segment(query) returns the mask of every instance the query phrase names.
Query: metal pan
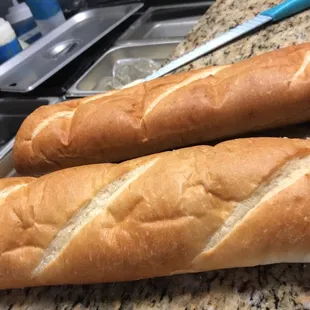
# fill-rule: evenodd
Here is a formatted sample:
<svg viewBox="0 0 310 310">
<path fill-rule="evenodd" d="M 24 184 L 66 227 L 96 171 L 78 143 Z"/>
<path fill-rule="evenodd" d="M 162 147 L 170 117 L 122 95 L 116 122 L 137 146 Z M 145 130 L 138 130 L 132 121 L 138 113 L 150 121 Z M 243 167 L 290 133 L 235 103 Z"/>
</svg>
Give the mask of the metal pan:
<svg viewBox="0 0 310 310">
<path fill-rule="evenodd" d="M 99 59 L 67 92 L 66 97 L 82 97 L 104 92 L 108 90 L 98 88 L 97 85 L 103 78 L 112 76 L 113 67 L 118 61 L 126 59 L 150 59 L 162 64 L 170 55 L 180 41 L 178 40 L 165 40 L 167 41 L 153 42 L 130 42 L 120 45 L 118 45 L 112 48 Z"/>
<path fill-rule="evenodd" d="M 29 92 L 45 81 L 88 48 L 111 31 L 121 23 L 141 8 L 143 4 L 139 3 L 88 10 L 77 14 L 60 26 L 39 40 L 22 52 L 0 66 L 0 90 L 10 92 Z"/>
<path fill-rule="evenodd" d="M 118 40 L 119 44 L 125 41 L 146 40 L 177 39 L 182 40 L 194 27 L 198 22 L 200 18 L 214 2 L 210 1 L 205 2 L 165 6 L 151 7 L 134 23 L 129 28 Z"/>
</svg>

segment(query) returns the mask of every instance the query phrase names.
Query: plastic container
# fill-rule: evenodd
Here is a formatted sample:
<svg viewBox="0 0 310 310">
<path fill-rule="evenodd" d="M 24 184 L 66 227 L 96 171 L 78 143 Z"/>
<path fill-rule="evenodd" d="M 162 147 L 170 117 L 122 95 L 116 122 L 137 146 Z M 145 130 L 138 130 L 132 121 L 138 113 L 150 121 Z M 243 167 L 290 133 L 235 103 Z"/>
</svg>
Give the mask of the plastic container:
<svg viewBox="0 0 310 310">
<path fill-rule="evenodd" d="M 9 21 L 22 45 L 30 45 L 41 37 L 40 31 L 36 24 L 32 14 L 27 4 L 25 3 L 20 3 L 19 4 L 17 0 L 13 0 L 13 6 L 9 8 L 8 14 L 6 16 L 7 21 Z"/>
<path fill-rule="evenodd" d="M 35 19 L 41 33 L 45 35 L 62 24 L 66 21 L 60 6 L 57 0 L 26 0 L 26 2 L 30 8 L 31 11 Z"/>
<path fill-rule="evenodd" d="M 17 54 L 22 51 L 22 49 L 14 31 L 9 22 L 6 21 L 2 18 L 0 18 L 0 64 L 1 64 L 8 60 Z"/>
</svg>

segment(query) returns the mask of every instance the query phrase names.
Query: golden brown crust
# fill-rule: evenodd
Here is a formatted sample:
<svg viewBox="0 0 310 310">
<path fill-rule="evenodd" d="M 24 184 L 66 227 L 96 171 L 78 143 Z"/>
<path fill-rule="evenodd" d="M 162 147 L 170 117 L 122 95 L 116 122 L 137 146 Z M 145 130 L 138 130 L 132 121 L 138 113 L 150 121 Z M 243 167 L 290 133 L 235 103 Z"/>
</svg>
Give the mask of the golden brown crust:
<svg viewBox="0 0 310 310">
<path fill-rule="evenodd" d="M 42 285 L 90 283 L 123 281 L 162 276 L 179 273 L 205 271 L 214 269 L 284 262 L 309 262 L 310 226 L 310 141 L 272 138 L 254 138 L 229 141 L 213 146 L 198 146 L 144 157 L 118 164 L 92 165 L 61 170 L 39 178 L 19 178 L 0 181 L 0 223 L 0 288 L 7 288 Z M 15 185 L 22 185 L 12 191 L 6 190 Z"/>
<path fill-rule="evenodd" d="M 310 114 L 310 43 L 276 50 L 230 66 L 205 68 L 201 70 L 172 75 L 122 90 L 50 106 L 41 107 L 28 117 L 17 134 L 14 150 L 14 158 L 17 171 L 23 174 L 35 174 L 72 166 L 104 162 L 117 162 L 157 152 L 240 134 L 309 120 Z"/>
</svg>

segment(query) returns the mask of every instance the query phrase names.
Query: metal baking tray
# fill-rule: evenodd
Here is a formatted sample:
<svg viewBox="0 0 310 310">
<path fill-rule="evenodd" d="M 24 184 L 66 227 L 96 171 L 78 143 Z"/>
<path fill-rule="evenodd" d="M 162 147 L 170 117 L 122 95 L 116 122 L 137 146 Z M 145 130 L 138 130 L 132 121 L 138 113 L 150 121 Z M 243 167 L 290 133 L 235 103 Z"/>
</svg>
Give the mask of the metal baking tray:
<svg viewBox="0 0 310 310">
<path fill-rule="evenodd" d="M 121 45 L 117 45 L 110 49 L 68 90 L 66 97 L 82 97 L 105 92 L 105 90 L 94 89 L 99 81 L 104 77 L 111 76 L 114 65 L 119 60 L 145 58 L 154 60 L 162 65 L 167 58 L 168 58 L 180 41 L 178 40 L 165 40 L 167 41 L 151 42 L 128 42 Z"/>
<path fill-rule="evenodd" d="M 34 89 L 100 39 L 110 32 L 121 23 L 140 9 L 144 5 L 141 3 L 135 3 L 126 5 L 114 6 L 97 9 L 88 10 L 77 14 L 60 26 L 33 44 L 28 48 L 0 66 L 0 90 L 11 92 L 28 92 Z"/>
<path fill-rule="evenodd" d="M 152 7 L 147 10 L 119 39 L 118 42 L 137 40 L 147 40 L 160 39 L 177 38 L 181 40 L 191 31 L 198 22 L 201 17 L 214 2 L 215 1 L 207 1 L 205 2 L 186 4 Z"/>
<path fill-rule="evenodd" d="M 6 131 L 0 133 L 0 136 L 5 136 L 6 139 L 11 132 L 12 131 L 16 132 L 20 126 L 23 121 L 32 110 L 37 106 L 44 104 L 53 104 L 57 103 L 61 101 L 61 99 L 56 97 L 45 97 L 47 98 L 26 99 L 28 100 L 20 99 L 0 99 L 0 117 L 7 117 L 8 123 L 3 124 L 9 124 L 10 129 L 6 127 Z M 12 157 L 12 151 L 14 143 L 15 137 L 11 136 L 7 143 L 0 147 L 0 178 L 11 176 L 16 176 L 16 172 L 14 168 Z M 10 109 L 9 104 L 15 105 L 19 103 L 19 108 L 17 107 Z M 2 101 L 6 101 L 4 105 L 2 105 Z M 24 105 L 28 107 L 20 107 L 24 104 Z M 30 110 L 27 112 L 27 108 Z"/>
</svg>

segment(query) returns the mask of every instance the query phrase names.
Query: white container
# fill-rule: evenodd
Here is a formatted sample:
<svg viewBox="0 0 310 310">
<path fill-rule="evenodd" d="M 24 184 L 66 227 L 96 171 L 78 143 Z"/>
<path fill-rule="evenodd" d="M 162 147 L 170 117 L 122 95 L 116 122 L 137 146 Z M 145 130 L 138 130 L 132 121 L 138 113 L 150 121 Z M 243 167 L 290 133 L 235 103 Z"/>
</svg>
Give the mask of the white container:
<svg viewBox="0 0 310 310">
<path fill-rule="evenodd" d="M 0 18 L 0 64 L 1 64 L 8 60 L 17 54 L 22 51 L 22 49 L 17 38 L 15 33 L 9 22 L 6 21 L 2 18 Z"/>
<path fill-rule="evenodd" d="M 40 38 L 41 34 L 39 30 L 31 12 L 27 4 L 25 2 L 19 4 L 17 0 L 13 0 L 13 6 L 8 9 L 8 13 L 6 16 L 7 21 L 9 21 L 15 32 L 22 46 L 27 46 L 31 44 Z"/>
<path fill-rule="evenodd" d="M 66 21 L 62 11 L 57 0 L 26 0 L 26 2 L 30 8 L 31 11 L 35 19 L 40 31 L 42 35 L 45 35 L 62 24 Z"/>
</svg>

